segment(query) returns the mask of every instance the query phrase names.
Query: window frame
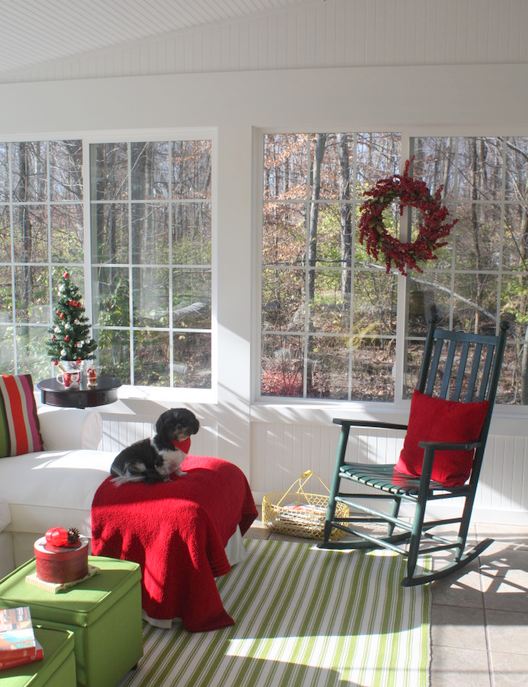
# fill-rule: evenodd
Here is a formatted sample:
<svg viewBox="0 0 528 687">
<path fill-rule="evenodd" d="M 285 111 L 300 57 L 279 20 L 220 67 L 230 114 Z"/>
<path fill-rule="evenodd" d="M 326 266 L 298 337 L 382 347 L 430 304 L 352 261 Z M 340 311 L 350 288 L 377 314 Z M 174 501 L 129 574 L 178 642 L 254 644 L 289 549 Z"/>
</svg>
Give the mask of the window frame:
<svg viewBox="0 0 528 687">
<path fill-rule="evenodd" d="M 138 398 L 172 402 L 178 399 L 201 403 L 216 403 L 218 398 L 218 326 L 217 322 L 218 302 L 218 250 L 217 246 L 218 166 L 218 136 L 217 129 L 213 127 L 187 127 L 181 128 L 142 129 L 87 131 L 74 131 L 19 135 L 5 135 L 0 138 L 5 143 L 74 140 L 82 141 L 82 174 L 83 188 L 82 211 L 84 231 L 84 262 L 72 262 L 70 266 L 83 268 L 84 280 L 80 287 L 86 312 L 92 326 L 94 322 L 94 310 L 92 281 L 93 269 L 91 257 L 92 253 L 91 217 L 90 158 L 90 146 L 99 143 L 123 143 L 164 141 L 211 140 L 211 253 L 211 388 L 204 389 L 181 387 L 157 387 L 123 384 L 120 388 L 120 398 Z M 54 299 L 53 288 L 50 281 L 50 322 Z M 48 260 L 46 266 L 50 274 L 52 269 L 48 250 Z M 15 345 L 15 366 L 17 366 L 17 349 Z M 50 324 L 39 326 L 47 331 Z M 13 247 L 11 253 L 11 263 L 13 266 Z"/>
<path fill-rule="evenodd" d="M 414 140 L 431 137 L 490 138 L 528 136 L 527 132 L 521 133 L 479 131 L 478 125 L 472 129 L 450 130 L 421 126 L 415 128 L 386 126 L 375 127 L 350 127 L 306 127 L 302 128 L 280 127 L 262 128 L 255 132 L 254 149 L 254 165 L 256 196 L 254 220 L 255 224 L 255 275 L 253 309 L 255 313 L 252 362 L 253 372 L 251 379 L 253 401 L 259 409 L 259 419 L 268 411 L 287 416 L 296 408 L 313 412 L 315 419 L 321 415 L 327 416 L 330 411 L 334 416 L 337 408 L 341 414 L 354 413 L 357 419 L 388 418 L 400 418 L 404 423 L 410 407 L 410 399 L 404 397 L 406 350 L 407 309 L 409 297 L 409 288 L 405 277 L 397 273 L 396 336 L 394 367 L 394 399 L 390 401 L 344 400 L 317 398 L 270 396 L 262 394 L 261 387 L 263 330 L 262 323 L 262 282 L 264 265 L 262 252 L 264 195 L 264 140 L 266 135 L 280 134 L 355 133 L 400 133 L 401 151 L 400 173 L 406 161 L 412 157 Z M 498 419 L 512 421 L 512 432 L 518 420 L 528 417 L 528 406 L 496 403 Z M 408 214 L 406 208 L 400 224 L 400 238 L 404 241 Z M 502 275 L 503 269 L 502 263 L 493 274 Z"/>
</svg>

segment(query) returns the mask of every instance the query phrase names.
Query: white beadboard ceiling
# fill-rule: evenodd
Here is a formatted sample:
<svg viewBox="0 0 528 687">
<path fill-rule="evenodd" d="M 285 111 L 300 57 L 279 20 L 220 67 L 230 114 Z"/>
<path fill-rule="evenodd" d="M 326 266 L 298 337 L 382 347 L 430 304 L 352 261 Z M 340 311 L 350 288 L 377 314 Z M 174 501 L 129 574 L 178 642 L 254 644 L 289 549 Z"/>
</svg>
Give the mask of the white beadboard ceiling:
<svg viewBox="0 0 528 687">
<path fill-rule="evenodd" d="M 485 64 L 528 63 L 528 0 L 0 0 L 0 84 L 21 82 L 226 71 L 345 67 L 359 66 Z"/>
<path fill-rule="evenodd" d="M 265 14 L 270 11 L 301 4 L 304 0 L 88 0 L 1 0 L 0 5 L 0 74 L 26 67 L 119 45 L 172 32 Z"/>
</svg>

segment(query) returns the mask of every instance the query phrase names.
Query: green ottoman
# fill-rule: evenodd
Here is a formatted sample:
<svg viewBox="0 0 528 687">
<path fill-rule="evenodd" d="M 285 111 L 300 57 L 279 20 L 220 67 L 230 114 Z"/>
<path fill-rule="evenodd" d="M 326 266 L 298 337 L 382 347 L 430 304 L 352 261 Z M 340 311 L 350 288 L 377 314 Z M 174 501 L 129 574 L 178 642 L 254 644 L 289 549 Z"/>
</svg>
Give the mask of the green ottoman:
<svg viewBox="0 0 528 687">
<path fill-rule="evenodd" d="M 0 581 L 0 604 L 9 607 L 23 605 L 30 606 L 33 622 L 49 628 L 73 630 L 74 636 L 77 684 L 87 687 L 113 687 L 131 669 L 136 665 L 142 653 L 141 571 L 137 563 L 108 558 L 89 556 L 89 564 L 98 568 L 98 573 L 70 589 L 55 594 L 27 583 L 25 577 L 35 572 L 35 561 L 31 560 L 17 569 Z"/>
<path fill-rule="evenodd" d="M 1 687 L 58 687 L 76 687 L 76 673 L 74 651 L 74 636 L 72 631 L 50 629 L 35 625 L 35 634 L 44 651 L 44 658 L 40 661 L 19 666 L 8 670 L 0 671 L 0 683 Z"/>
</svg>

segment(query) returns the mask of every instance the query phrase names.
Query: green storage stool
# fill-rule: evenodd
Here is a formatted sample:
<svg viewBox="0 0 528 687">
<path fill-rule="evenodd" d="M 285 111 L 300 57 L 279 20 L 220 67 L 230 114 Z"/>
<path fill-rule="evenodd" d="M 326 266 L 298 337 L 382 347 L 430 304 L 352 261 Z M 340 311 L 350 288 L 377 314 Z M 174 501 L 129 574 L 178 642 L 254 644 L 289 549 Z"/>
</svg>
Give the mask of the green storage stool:
<svg viewBox="0 0 528 687">
<path fill-rule="evenodd" d="M 98 573 L 70 589 L 57 593 L 46 591 L 26 582 L 25 578 L 35 572 L 35 561 L 31 560 L 17 569 L 0 581 L 0 604 L 9 607 L 26 605 L 30 607 L 33 622 L 49 628 L 73 630 L 74 636 L 77 683 L 85 687 L 113 687 L 131 669 L 136 666 L 143 652 L 142 642 L 141 575 L 139 564 L 131 562 L 108 558 L 89 556 L 89 564 L 98 568 Z"/>
<path fill-rule="evenodd" d="M 76 687 L 76 670 L 74 650 L 74 635 L 72 631 L 51 629 L 34 625 L 35 635 L 42 646 L 44 651 L 44 658 L 40 661 L 26 664 L 7 670 L 0 671 L 0 687 Z"/>
</svg>

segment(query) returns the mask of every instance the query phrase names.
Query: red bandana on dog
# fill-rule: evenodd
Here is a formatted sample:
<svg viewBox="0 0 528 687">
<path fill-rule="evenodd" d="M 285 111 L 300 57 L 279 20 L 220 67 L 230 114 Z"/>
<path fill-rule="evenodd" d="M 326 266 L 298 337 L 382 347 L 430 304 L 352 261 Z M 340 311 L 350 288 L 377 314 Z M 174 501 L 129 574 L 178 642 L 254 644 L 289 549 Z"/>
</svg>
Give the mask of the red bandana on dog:
<svg viewBox="0 0 528 687">
<path fill-rule="evenodd" d="M 176 441 L 175 439 L 172 443 L 173 447 L 180 450 L 186 454 L 188 454 L 188 453 L 190 449 L 191 441 L 190 437 L 187 437 L 187 438 L 181 441 Z"/>
</svg>

